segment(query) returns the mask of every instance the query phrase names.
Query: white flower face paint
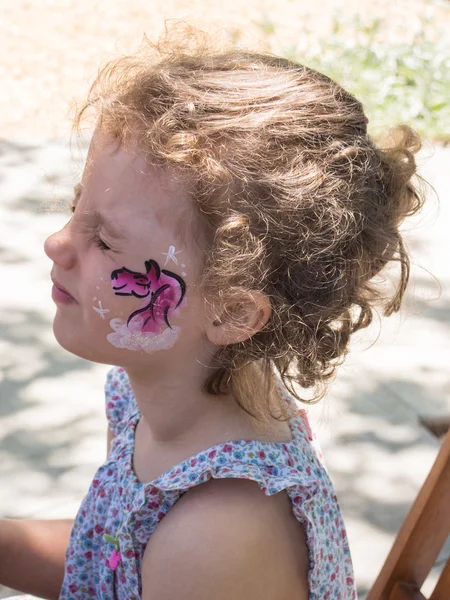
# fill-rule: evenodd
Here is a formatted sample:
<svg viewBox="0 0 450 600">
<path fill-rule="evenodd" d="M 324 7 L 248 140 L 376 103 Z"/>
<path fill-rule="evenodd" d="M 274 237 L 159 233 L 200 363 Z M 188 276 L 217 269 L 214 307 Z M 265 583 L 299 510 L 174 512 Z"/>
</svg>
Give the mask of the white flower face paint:
<svg viewBox="0 0 450 600">
<path fill-rule="evenodd" d="M 114 332 L 107 335 L 108 340 L 114 347 L 137 351 L 141 350 L 149 354 L 159 350 L 163 350 L 171 348 L 175 344 L 181 328 L 175 326 L 164 330 L 160 333 L 144 332 L 140 330 L 145 319 L 135 319 L 131 328 L 124 320 L 117 318 L 110 321 L 110 325 Z"/>
<path fill-rule="evenodd" d="M 99 307 L 97 307 L 93 306 L 93 309 L 100 315 L 103 320 L 105 320 L 105 314 L 111 311 L 108 310 L 110 309 L 104 309 L 100 300 L 98 301 Z"/>
</svg>

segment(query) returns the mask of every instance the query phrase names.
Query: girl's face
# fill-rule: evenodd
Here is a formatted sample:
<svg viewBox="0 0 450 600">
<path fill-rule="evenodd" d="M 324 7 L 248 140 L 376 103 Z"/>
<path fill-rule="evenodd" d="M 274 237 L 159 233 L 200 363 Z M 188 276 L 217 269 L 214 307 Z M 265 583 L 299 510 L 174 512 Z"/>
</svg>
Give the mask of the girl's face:
<svg viewBox="0 0 450 600">
<path fill-rule="evenodd" d="M 76 189 L 73 216 L 63 229 L 49 237 L 45 243 L 45 251 L 54 264 L 51 275 L 55 285 L 52 292 L 57 308 L 53 331 L 59 343 L 73 353 L 92 361 L 125 366 L 140 362 L 145 366 L 149 354 L 162 365 L 196 349 L 203 339 L 203 327 L 206 317 L 205 304 L 195 284 L 199 277 L 201 266 L 200 253 L 188 233 L 192 229 L 193 213 L 186 190 L 169 169 L 150 167 L 134 149 L 117 148 L 117 144 L 98 130 L 93 137 L 81 184 Z"/>
</svg>

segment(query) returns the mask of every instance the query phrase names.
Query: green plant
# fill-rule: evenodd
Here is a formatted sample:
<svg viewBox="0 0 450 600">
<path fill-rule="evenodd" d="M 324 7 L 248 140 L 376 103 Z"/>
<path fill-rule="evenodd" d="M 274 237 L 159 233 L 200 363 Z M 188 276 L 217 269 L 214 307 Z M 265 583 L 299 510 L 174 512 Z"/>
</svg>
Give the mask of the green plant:
<svg viewBox="0 0 450 600">
<path fill-rule="evenodd" d="M 406 122 L 416 129 L 423 137 L 446 143 L 450 142 L 450 42 L 424 19 L 419 30 L 412 38 L 388 43 L 383 38 L 383 23 L 379 18 L 366 25 L 358 17 L 346 23 L 335 18 L 331 34 L 315 43 L 307 50 L 300 53 L 294 48 L 284 50 L 284 55 L 323 72 L 340 83 L 363 102 L 366 114 L 370 120 L 369 129 L 376 133 L 378 129 L 398 123 Z"/>
</svg>

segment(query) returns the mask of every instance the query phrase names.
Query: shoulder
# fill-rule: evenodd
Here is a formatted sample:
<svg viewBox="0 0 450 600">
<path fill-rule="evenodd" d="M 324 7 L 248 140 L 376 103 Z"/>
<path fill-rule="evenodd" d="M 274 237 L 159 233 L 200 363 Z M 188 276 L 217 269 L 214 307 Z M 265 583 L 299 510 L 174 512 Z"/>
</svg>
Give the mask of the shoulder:
<svg viewBox="0 0 450 600">
<path fill-rule="evenodd" d="M 142 568 L 143 600 L 174 600 L 182 597 L 186 600 L 223 600 L 231 598 L 235 600 L 286 600 L 294 597 L 306 600 L 308 596 L 307 578 L 309 561 L 303 528 L 294 515 L 286 492 L 267 497 L 255 482 L 241 479 L 212 480 L 196 486 L 183 495 L 157 527 L 145 550 Z"/>
</svg>

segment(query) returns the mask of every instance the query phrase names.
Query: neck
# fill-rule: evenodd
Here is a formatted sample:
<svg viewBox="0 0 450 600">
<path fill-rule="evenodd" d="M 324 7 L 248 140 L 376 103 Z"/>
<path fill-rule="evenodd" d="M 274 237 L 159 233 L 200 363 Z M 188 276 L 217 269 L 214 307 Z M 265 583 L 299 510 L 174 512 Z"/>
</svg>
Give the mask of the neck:
<svg viewBox="0 0 450 600">
<path fill-rule="evenodd" d="M 147 433 L 153 442 L 158 444 L 171 443 L 183 443 L 199 436 L 206 431 L 210 431 L 212 424 L 223 423 L 226 429 L 226 424 L 246 415 L 230 396 L 212 396 L 203 390 L 203 383 L 211 372 L 198 361 L 184 361 L 184 367 L 164 372 L 160 369 L 151 372 L 147 369 L 126 368 L 137 404 L 141 412 Z"/>
</svg>

